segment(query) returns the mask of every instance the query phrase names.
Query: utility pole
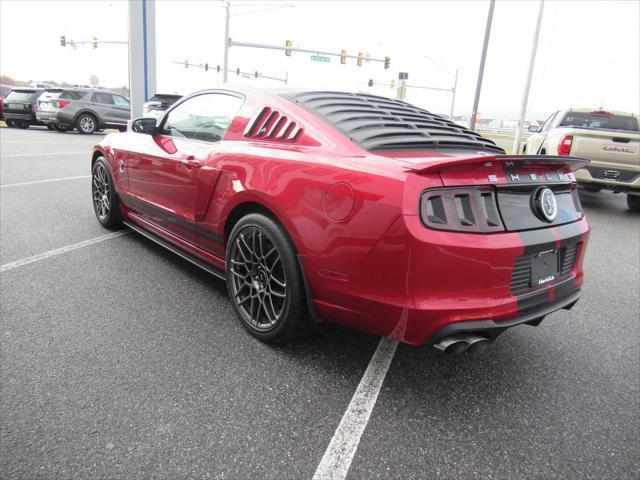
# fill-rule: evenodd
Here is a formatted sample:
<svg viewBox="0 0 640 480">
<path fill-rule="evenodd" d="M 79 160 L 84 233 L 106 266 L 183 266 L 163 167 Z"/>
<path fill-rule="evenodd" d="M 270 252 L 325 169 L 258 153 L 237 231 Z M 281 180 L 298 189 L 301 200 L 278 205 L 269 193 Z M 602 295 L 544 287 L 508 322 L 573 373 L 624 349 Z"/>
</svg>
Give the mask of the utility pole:
<svg viewBox="0 0 640 480">
<path fill-rule="evenodd" d="M 230 40 L 229 35 L 230 11 L 230 2 L 227 1 L 225 5 L 225 21 L 224 40 L 225 44 L 224 46 L 223 69 L 223 83 L 228 83 L 228 64 Z"/>
<path fill-rule="evenodd" d="M 455 101 L 457 88 L 458 76 L 459 72 L 459 68 L 456 68 L 455 76 L 454 85 L 452 89 L 452 97 L 450 113 L 449 119 L 453 122 L 453 117 Z"/>
<path fill-rule="evenodd" d="M 480 65 L 479 70 L 473 107 L 470 123 L 470 130 L 474 131 L 476 122 L 479 100 L 481 89 L 487 52 L 490 35 L 493 13 L 495 4 L 495 0 L 490 0 L 489 8 L 485 30 L 485 33 Z"/>
<path fill-rule="evenodd" d="M 528 73 L 525 88 L 523 95 L 519 119 L 517 124 L 512 153 L 514 154 L 518 154 L 520 150 L 522 129 L 525 121 L 528 99 L 537 51 L 539 36 L 543 14 L 544 0 L 540 0 L 539 10 L 531 53 Z"/>
</svg>

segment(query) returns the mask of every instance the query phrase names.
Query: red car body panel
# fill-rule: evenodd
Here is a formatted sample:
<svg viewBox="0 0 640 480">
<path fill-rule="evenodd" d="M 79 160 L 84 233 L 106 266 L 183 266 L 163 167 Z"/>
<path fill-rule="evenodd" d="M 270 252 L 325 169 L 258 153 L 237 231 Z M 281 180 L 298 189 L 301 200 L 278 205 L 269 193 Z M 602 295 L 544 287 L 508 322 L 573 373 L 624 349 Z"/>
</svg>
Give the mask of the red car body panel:
<svg viewBox="0 0 640 480">
<path fill-rule="evenodd" d="M 242 88 L 232 90 L 245 98 L 222 141 L 215 144 L 131 132 L 110 134 L 95 147 L 94 159 L 101 154 L 108 160 L 124 217 L 223 272 L 229 223 L 239 209 L 259 207 L 270 212 L 286 229 L 296 249 L 302 267 L 312 312 L 316 317 L 417 345 L 433 341 L 441 329 L 453 323 L 490 320 L 497 324 L 530 310 L 577 296 L 583 280 L 582 261 L 590 229 L 585 219 L 541 229 L 483 234 L 434 230 L 425 226 L 420 220 L 420 194 L 427 189 L 451 186 L 486 185 L 488 176 L 493 175 L 495 186 L 508 182 L 504 163 L 511 160 L 490 153 L 450 154 L 434 151 L 403 151 L 367 152 L 315 114 L 281 95 Z M 529 251 L 570 244 L 578 244 L 576 260 L 569 274 L 558 281 L 516 296 L 510 289 L 516 259 Z M 247 131 L 265 106 L 279 112 L 303 128 L 294 142 L 250 138 Z M 541 176 L 560 167 L 573 182 L 570 164 L 549 164 L 539 161 L 517 166 L 519 173 L 534 172 Z"/>
</svg>

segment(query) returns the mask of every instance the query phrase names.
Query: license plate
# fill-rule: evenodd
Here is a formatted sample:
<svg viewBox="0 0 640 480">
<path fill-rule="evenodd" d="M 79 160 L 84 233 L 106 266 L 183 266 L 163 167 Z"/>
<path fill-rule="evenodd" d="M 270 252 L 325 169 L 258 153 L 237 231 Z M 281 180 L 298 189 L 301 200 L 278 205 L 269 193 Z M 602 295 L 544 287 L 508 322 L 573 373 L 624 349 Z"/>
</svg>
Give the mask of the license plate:
<svg viewBox="0 0 640 480">
<path fill-rule="evenodd" d="M 532 256 L 531 267 L 531 286 L 537 286 L 551 282 L 557 278 L 559 269 L 558 250 L 549 250 L 534 255 Z"/>
</svg>

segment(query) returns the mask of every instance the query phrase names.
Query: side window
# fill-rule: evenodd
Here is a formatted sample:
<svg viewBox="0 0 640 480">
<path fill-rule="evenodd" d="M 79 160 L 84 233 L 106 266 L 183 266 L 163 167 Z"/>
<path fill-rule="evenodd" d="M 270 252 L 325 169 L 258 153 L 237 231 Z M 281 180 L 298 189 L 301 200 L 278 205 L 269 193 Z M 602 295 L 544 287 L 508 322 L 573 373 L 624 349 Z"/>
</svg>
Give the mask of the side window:
<svg viewBox="0 0 640 480">
<path fill-rule="evenodd" d="M 113 105 L 114 103 L 112 95 L 105 93 L 99 92 L 97 92 L 93 94 L 93 101 L 97 103 L 104 104 L 108 104 Z"/>
<path fill-rule="evenodd" d="M 113 95 L 113 98 L 116 106 L 128 108 L 130 107 L 129 101 L 123 97 L 122 97 L 118 95 Z"/>
<path fill-rule="evenodd" d="M 168 113 L 161 130 L 163 134 L 179 138 L 185 138 L 213 143 L 221 140 L 234 117 L 242 102 L 241 98 L 225 94 L 201 94 L 186 101 Z"/>
</svg>

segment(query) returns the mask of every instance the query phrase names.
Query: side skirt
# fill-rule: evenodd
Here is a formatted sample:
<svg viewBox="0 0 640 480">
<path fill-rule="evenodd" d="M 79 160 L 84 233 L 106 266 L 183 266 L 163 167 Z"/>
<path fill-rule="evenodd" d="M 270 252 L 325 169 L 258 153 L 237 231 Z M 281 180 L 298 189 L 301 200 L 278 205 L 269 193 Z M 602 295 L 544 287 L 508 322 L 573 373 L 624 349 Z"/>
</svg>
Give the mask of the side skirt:
<svg viewBox="0 0 640 480">
<path fill-rule="evenodd" d="M 224 272 L 210 265 L 193 255 L 183 250 L 157 235 L 135 224 L 131 221 L 124 220 L 123 223 L 133 230 L 184 259 L 206 271 L 219 279 L 226 281 L 226 277 Z"/>
</svg>

